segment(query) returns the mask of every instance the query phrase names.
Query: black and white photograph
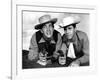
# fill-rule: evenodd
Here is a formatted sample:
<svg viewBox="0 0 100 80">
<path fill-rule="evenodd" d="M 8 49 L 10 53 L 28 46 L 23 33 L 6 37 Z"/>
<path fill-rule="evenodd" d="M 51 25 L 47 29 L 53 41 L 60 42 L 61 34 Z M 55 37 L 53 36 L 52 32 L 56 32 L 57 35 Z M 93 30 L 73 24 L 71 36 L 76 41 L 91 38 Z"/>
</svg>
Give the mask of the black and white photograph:
<svg viewBox="0 0 100 80">
<path fill-rule="evenodd" d="M 49 11 L 51 12 L 41 11 L 23 11 L 22 14 L 23 18 L 22 23 L 23 24 L 22 29 L 22 47 L 22 68 L 25 69 L 41 68 L 62 67 L 74 67 L 89 66 L 89 61 L 90 63 L 89 56 L 89 27 L 90 14 L 88 13 L 79 13 L 61 12 L 55 12 Z"/>
</svg>

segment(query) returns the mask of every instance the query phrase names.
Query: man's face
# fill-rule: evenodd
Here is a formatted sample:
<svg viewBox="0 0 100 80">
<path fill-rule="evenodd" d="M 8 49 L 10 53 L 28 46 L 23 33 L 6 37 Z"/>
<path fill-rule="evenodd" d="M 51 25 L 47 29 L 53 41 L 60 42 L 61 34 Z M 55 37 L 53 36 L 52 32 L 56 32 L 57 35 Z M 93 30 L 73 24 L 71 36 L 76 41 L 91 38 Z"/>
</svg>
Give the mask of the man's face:
<svg viewBox="0 0 100 80">
<path fill-rule="evenodd" d="M 48 38 L 52 37 L 54 28 L 53 29 L 52 23 L 48 23 L 44 25 L 42 29 L 44 35 Z"/>
<path fill-rule="evenodd" d="M 65 33 L 65 34 L 69 40 L 70 39 L 73 37 L 73 36 L 75 32 L 75 28 L 71 25 L 69 26 L 64 29 Z"/>
</svg>

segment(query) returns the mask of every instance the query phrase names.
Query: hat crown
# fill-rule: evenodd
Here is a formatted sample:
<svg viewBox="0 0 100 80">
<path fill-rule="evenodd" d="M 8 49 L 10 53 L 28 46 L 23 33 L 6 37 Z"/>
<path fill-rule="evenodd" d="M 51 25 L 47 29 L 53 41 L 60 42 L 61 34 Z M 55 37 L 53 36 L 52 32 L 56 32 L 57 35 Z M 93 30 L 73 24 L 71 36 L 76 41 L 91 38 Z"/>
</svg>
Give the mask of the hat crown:
<svg viewBox="0 0 100 80">
<path fill-rule="evenodd" d="M 74 23 L 75 21 L 73 17 L 67 17 L 63 19 L 63 24 L 64 26 Z"/>
<path fill-rule="evenodd" d="M 43 25 L 50 22 L 50 23 L 54 23 L 53 24 L 57 22 L 57 18 L 52 18 L 51 20 L 51 16 L 47 14 L 45 15 L 44 15 L 39 18 L 39 23 L 41 24 L 37 24 L 35 27 L 35 29 L 42 29 Z"/>
<path fill-rule="evenodd" d="M 39 22 L 42 23 L 44 23 L 51 20 L 51 16 L 49 15 L 43 15 L 45 16 L 41 16 L 39 19 Z"/>
<path fill-rule="evenodd" d="M 62 21 L 62 23 L 60 23 L 60 27 L 63 28 L 66 26 L 68 26 L 74 24 L 78 24 L 80 22 L 80 18 L 77 16 L 72 17 L 74 16 L 68 16 L 70 17 L 65 17 Z"/>
</svg>

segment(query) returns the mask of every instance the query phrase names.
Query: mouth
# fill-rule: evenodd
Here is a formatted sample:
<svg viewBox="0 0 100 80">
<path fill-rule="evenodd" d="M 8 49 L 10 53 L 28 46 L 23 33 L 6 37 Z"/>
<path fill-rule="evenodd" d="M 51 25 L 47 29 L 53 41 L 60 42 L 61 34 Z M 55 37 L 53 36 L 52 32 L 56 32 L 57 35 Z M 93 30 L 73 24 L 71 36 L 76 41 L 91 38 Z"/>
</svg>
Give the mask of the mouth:
<svg viewBox="0 0 100 80">
<path fill-rule="evenodd" d="M 51 35 L 51 31 L 47 31 L 49 32 L 46 32 L 47 37 L 51 37 L 52 33 Z"/>
<path fill-rule="evenodd" d="M 47 35 L 51 35 L 51 31 L 47 31 L 46 33 Z"/>
</svg>

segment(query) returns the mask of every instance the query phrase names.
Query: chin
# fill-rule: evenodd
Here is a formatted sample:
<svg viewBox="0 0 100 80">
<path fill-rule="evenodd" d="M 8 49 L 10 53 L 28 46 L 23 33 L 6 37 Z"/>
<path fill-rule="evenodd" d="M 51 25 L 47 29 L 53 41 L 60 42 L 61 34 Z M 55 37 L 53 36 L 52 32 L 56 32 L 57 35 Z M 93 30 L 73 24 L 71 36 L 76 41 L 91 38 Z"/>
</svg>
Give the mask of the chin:
<svg viewBox="0 0 100 80">
<path fill-rule="evenodd" d="M 68 37 L 68 39 L 71 39 L 73 37 Z"/>
<path fill-rule="evenodd" d="M 47 36 L 47 38 L 51 38 L 51 36 Z"/>
<path fill-rule="evenodd" d="M 51 38 L 51 36 L 46 36 L 47 38 Z"/>
<path fill-rule="evenodd" d="M 67 36 L 68 39 L 72 39 L 72 36 Z"/>
<path fill-rule="evenodd" d="M 51 35 L 46 35 L 47 38 L 51 38 L 53 36 Z"/>
</svg>

